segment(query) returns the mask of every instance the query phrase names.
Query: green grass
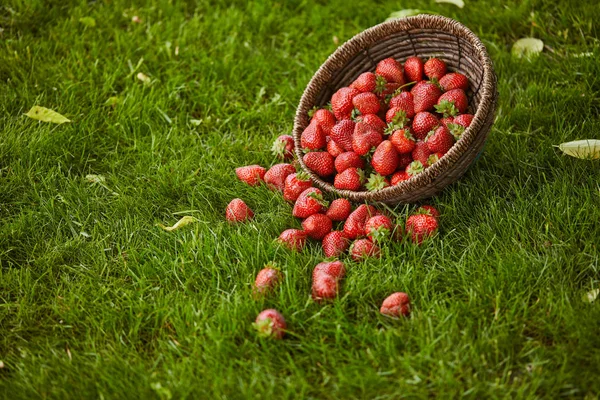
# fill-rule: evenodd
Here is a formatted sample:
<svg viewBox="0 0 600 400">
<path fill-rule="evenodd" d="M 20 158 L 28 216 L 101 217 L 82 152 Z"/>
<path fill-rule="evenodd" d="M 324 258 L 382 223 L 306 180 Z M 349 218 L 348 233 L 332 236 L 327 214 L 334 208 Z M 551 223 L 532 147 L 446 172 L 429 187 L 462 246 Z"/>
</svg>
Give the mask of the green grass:
<svg viewBox="0 0 600 400">
<path fill-rule="evenodd" d="M 600 301 L 588 305 L 581 295 L 600 285 L 600 163 L 564 157 L 553 145 L 570 140 L 600 137 L 599 9 L 595 1 L 468 1 L 464 9 L 433 2 L 387 2 L 331 1 L 232 2 L 7 0 L 0 7 L 0 358 L 0 392 L 4 398 L 374 398 L 381 399 L 441 397 L 498 398 L 577 397 L 592 399 L 600 395 Z M 296 104 L 311 75 L 335 48 L 334 35 L 342 42 L 401 8 L 424 8 L 458 19 L 479 35 L 487 46 L 499 77 L 500 101 L 496 120 L 483 156 L 462 179 L 431 201 L 443 212 L 439 237 L 417 248 L 407 243 L 389 245 L 381 259 L 347 264 L 349 271 L 339 300 L 322 306 L 309 300 L 310 271 L 324 257 L 316 243 L 301 254 L 289 254 L 272 241 L 285 228 L 299 226 L 282 198 L 265 188 L 251 188 L 234 179 L 234 167 L 251 163 L 274 164 L 268 149 L 274 137 L 291 130 Z M 258 312 L 270 306 L 284 313 L 292 333 L 280 342 L 259 340 L 249 327 Z M 285 272 L 285 282 L 273 296 L 259 301 L 251 299 L 251 283 L 258 269 L 274 259 Z M 386 295 L 398 289 L 410 293 L 415 310 L 411 319 L 396 321 L 379 316 L 378 307 Z M 234 197 L 244 198 L 257 214 L 254 222 L 234 227 L 224 223 L 224 206 Z M 548 45 L 541 57 L 532 61 L 511 59 L 510 46 L 516 39 L 531 35 Z M 55 109 L 74 122 L 58 126 L 31 121 L 22 114 L 35 104 Z M 174 233 L 163 232 L 156 223 L 172 224 L 183 215 L 192 215 L 201 221 Z M 104 186 L 87 182 L 87 174 L 104 175 Z M 152 78 L 148 86 L 135 77 L 141 71 Z M 81 17 L 94 17 L 95 28 L 80 22 Z M 111 96 L 119 98 L 115 107 L 104 104 Z M 135 14 L 142 19 L 141 25 L 130 22 Z"/>
</svg>

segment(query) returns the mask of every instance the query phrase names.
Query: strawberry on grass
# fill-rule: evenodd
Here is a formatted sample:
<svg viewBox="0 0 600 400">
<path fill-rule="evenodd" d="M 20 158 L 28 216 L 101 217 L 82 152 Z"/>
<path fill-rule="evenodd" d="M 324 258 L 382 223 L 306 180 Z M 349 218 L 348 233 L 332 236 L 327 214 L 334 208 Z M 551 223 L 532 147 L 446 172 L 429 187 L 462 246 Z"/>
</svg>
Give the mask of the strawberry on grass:
<svg viewBox="0 0 600 400">
<path fill-rule="evenodd" d="M 285 185 L 285 181 L 288 175 L 296 172 L 295 167 L 290 164 L 282 163 L 273 166 L 268 170 L 264 176 L 264 180 L 270 189 L 282 191 L 283 192 Z"/>
<path fill-rule="evenodd" d="M 306 241 L 307 236 L 305 232 L 301 230 L 292 228 L 283 231 L 277 240 L 279 243 L 291 250 L 299 252 L 304 248 Z"/>
<path fill-rule="evenodd" d="M 333 261 L 331 262 L 324 262 L 320 263 L 314 268 L 312 276 L 312 296 L 315 301 L 329 300 L 333 299 L 337 296 L 339 289 L 339 281 L 345 276 L 345 266 L 339 261 Z"/>
<path fill-rule="evenodd" d="M 293 137 L 289 135 L 280 135 L 273 143 L 271 150 L 274 155 L 280 159 L 285 160 L 289 160 L 293 158 L 294 149 L 295 147 L 295 143 Z"/>
<path fill-rule="evenodd" d="M 390 238 L 391 234 L 394 230 L 394 226 L 390 218 L 384 215 L 378 215 L 372 217 L 368 219 L 365 225 L 365 231 L 367 238 L 374 242 L 380 243 Z"/>
<path fill-rule="evenodd" d="M 260 182 L 264 180 L 264 177 L 267 170 L 263 167 L 259 165 L 251 165 L 247 166 L 239 167 L 235 169 L 236 175 L 241 181 L 246 183 L 251 186 L 257 186 Z"/>
<path fill-rule="evenodd" d="M 352 208 L 351 204 L 347 199 L 343 198 L 339 198 L 332 201 L 326 213 L 327 216 L 333 221 L 345 221 L 351 213 L 351 208 Z"/>
<path fill-rule="evenodd" d="M 338 257 L 342 254 L 346 252 L 350 245 L 349 240 L 344 236 L 343 232 L 339 231 L 332 231 L 323 238 L 322 242 L 322 246 L 324 253 L 326 257 Z"/>
<path fill-rule="evenodd" d="M 324 200 L 320 189 L 311 187 L 302 192 L 298 197 L 292 211 L 294 217 L 305 219 L 314 214 L 321 213 L 326 209 L 328 202 Z"/>
<path fill-rule="evenodd" d="M 312 182 L 308 173 L 303 171 L 291 174 L 286 177 L 284 187 L 283 196 L 286 201 L 295 202 L 300 194 L 305 190 L 312 186 Z"/>
<path fill-rule="evenodd" d="M 343 232 L 346 237 L 350 239 L 355 239 L 361 237 L 365 235 L 365 225 L 367 220 L 371 217 L 377 215 L 377 210 L 373 206 L 362 204 L 349 215 L 345 223 L 343 228 Z"/>
<path fill-rule="evenodd" d="M 284 336 L 287 326 L 284 318 L 281 313 L 274 309 L 266 309 L 259 314 L 252 325 L 255 330 L 257 330 L 259 336 L 274 339 L 280 339 Z"/>
<path fill-rule="evenodd" d="M 419 245 L 426 239 L 434 235 L 437 231 L 438 227 L 438 223 L 437 219 L 431 215 L 425 214 L 414 214 L 409 217 L 406 222 L 406 231 L 410 236 L 411 240 L 415 243 Z"/>
<path fill-rule="evenodd" d="M 437 219 L 438 218 L 440 217 L 440 212 L 434 207 L 430 205 L 422 205 L 417 211 L 417 213 L 430 215 Z"/>
<path fill-rule="evenodd" d="M 242 222 L 251 219 L 254 215 L 253 211 L 249 208 L 243 200 L 236 198 L 231 201 L 226 208 L 226 220 L 229 222 Z"/>
<path fill-rule="evenodd" d="M 350 252 L 353 260 L 360 261 L 370 257 L 380 257 L 381 249 L 374 243 L 368 239 L 358 239 L 351 245 Z"/>
<path fill-rule="evenodd" d="M 257 275 L 255 281 L 253 291 L 255 295 L 262 295 L 272 291 L 279 284 L 283 278 L 283 275 L 279 269 L 275 268 L 273 264 L 267 264 Z"/>
<path fill-rule="evenodd" d="M 403 316 L 409 317 L 410 313 L 410 298 L 406 293 L 402 292 L 397 292 L 390 295 L 384 300 L 380 309 L 380 313 L 384 315 L 396 318 Z"/>
<path fill-rule="evenodd" d="M 303 229 L 307 235 L 309 237 L 316 240 L 322 240 L 332 229 L 332 221 L 324 214 L 319 213 L 311 215 L 302 222 Z"/>
</svg>

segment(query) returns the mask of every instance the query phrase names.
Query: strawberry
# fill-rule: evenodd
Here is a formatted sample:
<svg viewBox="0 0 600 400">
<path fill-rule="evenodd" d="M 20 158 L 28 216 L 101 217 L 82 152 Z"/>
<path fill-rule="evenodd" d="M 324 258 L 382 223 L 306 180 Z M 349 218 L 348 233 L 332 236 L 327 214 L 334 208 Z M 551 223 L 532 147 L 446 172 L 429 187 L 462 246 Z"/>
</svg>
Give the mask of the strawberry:
<svg viewBox="0 0 600 400">
<path fill-rule="evenodd" d="M 331 130 L 336 123 L 335 115 L 330 111 L 326 109 L 317 109 L 312 116 L 311 122 L 316 122 L 317 126 L 318 124 L 326 135 L 330 135 Z"/>
<path fill-rule="evenodd" d="M 421 161 L 413 161 L 413 162 L 409 164 L 406 168 L 405 172 L 409 178 L 409 179 L 414 176 L 423 172 L 425 167 Z"/>
<path fill-rule="evenodd" d="M 255 294 L 265 294 L 273 290 L 279 283 L 283 278 L 282 272 L 269 264 L 259 272 L 256 277 L 253 290 Z"/>
<path fill-rule="evenodd" d="M 352 150 L 352 136 L 355 130 L 355 123 L 351 120 L 344 120 L 338 122 L 331 131 L 331 139 L 336 140 L 334 141 L 347 151 Z"/>
<path fill-rule="evenodd" d="M 356 120 L 363 122 L 382 135 L 384 131 L 386 126 L 386 123 L 380 118 L 375 114 L 365 114 L 367 115 L 362 115 Z"/>
<path fill-rule="evenodd" d="M 417 244 L 421 244 L 423 240 L 434 235 L 438 228 L 438 223 L 436 218 L 430 215 L 424 214 L 414 214 L 409 217 L 406 222 L 406 232 L 410 234 L 412 241 Z"/>
<path fill-rule="evenodd" d="M 431 153 L 428 147 L 426 142 L 420 141 L 416 143 L 415 148 L 412 153 L 413 160 L 420 161 L 424 168 L 428 166 L 427 161 L 427 159 Z"/>
<path fill-rule="evenodd" d="M 427 165 L 430 166 L 434 164 L 439 161 L 439 159 L 443 157 L 445 153 L 441 153 L 437 152 L 439 153 L 434 153 L 429 156 L 427 160 Z"/>
<path fill-rule="evenodd" d="M 369 114 L 377 114 L 380 108 L 379 98 L 373 93 L 369 92 L 365 92 L 355 96 L 352 101 L 354 106 L 362 115 Z"/>
<path fill-rule="evenodd" d="M 337 257 L 346 252 L 350 244 L 348 239 L 344 237 L 343 232 L 339 231 L 332 231 L 325 236 L 322 241 L 322 245 L 324 253 L 326 257 Z"/>
<path fill-rule="evenodd" d="M 358 90 L 353 88 L 343 87 L 333 94 L 331 101 L 332 109 L 335 116 L 337 120 L 350 119 L 353 107 L 352 100 L 356 95 L 361 94 Z"/>
<path fill-rule="evenodd" d="M 369 257 L 380 257 L 380 249 L 378 246 L 368 239 L 359 239 L 354 242 L 349 250 L 354 261 L 360 261 Z"/>
<path fill-rule="evenodd" d="M 323 212 L 328 204 L 323 198 L 322 193 L 318 188 L 310 187 L 302 192 L 297 199 L 293 209 L 293 216 L 299 218 L 307 218 L 311 215 Z"/>
<path fill-rule="evenodd" d="M 439 120 L 432 114 L 428 112 L 420 112 L 415 115 L 412 124 L 412 131 L 414 136 L 418 139 L 424 139 L 430 131 L 436 128 L 439 124 Z"/>
<path fill-rule="evenodd" d="M 406 317 L 410 315 L 410 300 L 409 296 L 405 293 L 401 292 L 396 292 L 389 296 L 384 300 L 380 309 L 380 313 L 392 317 L 400 317 L 400 315 L 406 316 Z"/>
<path fill-rule="evenodd" d="M 404 84 L 404 75 L 402 66 L 399 62 L 392 58 L 387 58 L 379 62 L 376 67 L 376 73 L 384 78 L 388 82 L 392 82 L 400 84 Z"/>
<path fill-rule="evenodd" d="M 395 128 L 402 128 L 409 123 L 409 119 L 405 110 L 399 107 L 394 107 L 389 109 L 386 113 L 386 122 L 388 122 L 388 126 L 392 126 Z"/>
<path fill-rule="evenodd" d="M 443 77 L 446 73 L 446 66 L 445 62 L 437 58 L 430 58 L 424 65 L 424 71 L 425 75 L 431 79 L 436 79 L 438 80 Z"/>
<path fill-rule="evenodd" d="M 332 201 L 326 214 L 332 221 L 345 221 L 348 217 L 351 211 L 351 203 L 347 199 L 343 198 L 339 198 Z"/>
<path fill-rule="evenodd" d="M 349 168 L 352 167 L 363 169 L 364 167 L 364 161 L 359 155 L 354 152 L 345 152 L 341 154 L 336 158 L 334 163 L 336 171 L 340 173 Z"/>
<path fill-rule="evenodd" d="M 375 92 L 383 102 L 387 102 L 399 89 L 402 85 L 403 84 L 391 82 L 389 83 L 385 83 L 380 91 L 377 88 Z"/>
<path fill-rule="evenodd" d="M 377 173 L 384 176 L 392 174 L 396 170 L 398 163 L 398 154 L 393 144 L 388 140 L 386 140 L 381 142 L 374 152 L 371 162 L 372 166 Z"/>
<path fill-rule="evenodd" d="M 266 172 L 265 168 L 258 165 L 249 165 L 251 166 L 238 167 L 235 171 L 238 179 L 246 183 L 251 186 L 255 186 L 264 180 L 264 176 Z"/>
<path fill-rule="evenodd" d="M 368 191 L 374 191 L 382 189 L 390 185 L 388 179 L 376 173 L 372 173 L 366 183 L 365 186 Z"/>
<path fill-rule="evenodd" d="M 415 114 L 414 107 L 414 100 L 413 95 L 409 92 L 402 92 L 396 96 L 391 99 L 389 105 L 390 109 L 397 108 L 404 110 L 407 118 L 413 118 Z M 387 113 L 386 118 L 387 120 Z"/>
<path fill-rule="evenodd" d="M 468 80 L 466 76 L 460 73 L 453 72 L 445 75 L 439 80 L 439 84 L 443 91 L 447 91 L 455 89 L 461 89 L 466 91 L 468 87 Z"/>
<path fill-rule="evenodd" d="M 440 217 L 440 212 L 434 207 L 430 205 L 422 205 L 417 211 L 417 213 L 430 215 L 437 219 L 438 218 Z"/>
<path fill-rule="evenodd" d="M 226 220 L 230 222 L 242 222 L 251 219 L 254 215 L 253 211 L 249 208 L 243 200 L 236 198 L 229 203 L 226 208 Z"/>
<path fill-rule="evenodd" d="M 407 180 L 410 178 L 406 172 L 404 171 L 398 171 L 392 175 L 391 180 L 391 185 L 396 185 L 403 181 Z"/>
<path fill-rule="evenodd" d="M 334 181 L 334 188 L 341 190 L 348 190 L 355 191 L 359 190 L 362 186 L 365 179 L 363 170 L 351 167 L 336 175 Z"/>
<path fill-rule="evenodd" d="M 331 175 L 335 172 L 334 169 L 334 159 L 332 155 L 327 152 L 310 152 L 304 155 L 303 160 L 307 167 L 319 176 L 324 177 Z"/>
<path fill-rule="evenodd" d="M 382 135 L 371 128 L 367 127 L 368 130 L 364 133 L 358 132 L 358 129 L 355 129 L 355 132 L 352 137 L 352 150 L 359 155 L 366 155 L 374 147 L 379 145 L 383 140 Z M 359 127 L 360 123 L 356 125 Z"/>
<path fill-rule="evenodd" d="M 319 213 L 310 216 L 303 221 L 302 224 L 303 229 L 310 238 L 317 240 L 322 240 L 327 233 L 331 232 L 332 226 L 332 222 L 326 215 Z"/>
<path fill-rule="evenodd" d="M 259 314 L 253 324 L 253 328 L 257 330 L 259 336 L 275 339 L 280 339 L 284 336 L 287 325 L 284 318 L 276 309 L 266 309 Z"/>
<path fill-rule="evenodd" d="M 333 299 L 337 296 L 339 288 L 339 280 L 331 275 L 325 274 L 320 274 L 317 279 L 313 280 L 312 287 L 312 298 L 316 301 L 320 301 L 324 300 Z"/>
<path fill-rule="evenodd" d="M 441 95 L 438 100 L 437 104 L 435 108 L 437 112 L 444 114 L 444 117 L 455 116 L 466 111 L 468 107 L 468 101 L 467 97 L 465 93 L 462 89 L 453 89 Z"/>
<path fill-rule="evenodd" d="M 337 157 L 341 154 L 345 152 L 345 149 L 332 139 L 330 137 L 327 143 L 327 152 L 332 155 L 332 157 L 336 158 Z"/>
<path fill-rule="evenodd" d="M 416 143 L 415 139 L 410 132 L 410 129 L 406 128 L 402 128 L 404 129 L 395 130 L 391 136 L 389 140 L 394 146 L 396 150 L 399 154 L 410 154 L 414 150 Z"/>
<path fill-rule="evenodd" d="M 291 174 L 286 177 L 283 194 L 283 196 L 286 201 L 295 202 L 300 194 L 304 191 L 313 185 L 307 172 L 302 171 L 300 172 Z"/>
<path fill-rule="evenodd" d="M 455 139 L 457 141 L 461 138 L 465 130 L 465 127 L 461 125 L 453 123 L 449 123 L 447 126 L 451 134 Z"/>
<path fill-rule="evenodd" d="M 313 121 L 304 130 L 301 135 L 301 146 L 303 149 L 314 150 L 318 150 L 323 149 L 326 145 L 326 136 L 321 127 L 317 123 Z"/>
<path fill-rule="evenodd" d="M 454 122 L 454 117 L 450 116 L 448 117 L 447 117 L 440 119 L 440 123 L 445 126 L 448 127 L 448 124 L 450 124 Z"/>
<path fill-rule="evenodd" d="M 441 91 L 438 86 L 433 83 L 429 82 L 421 82 L 416 85 L 412 88 L 411 93 L 413 96 L 414 112 L 417 113 L 429 110 L 437 103 L 438 99 L 441 95 Z"/>
<path fill-rule="evenodd" d="M 278 238 L 278 242 L 291 250 L 299 252 L 303 249 L 306 242 L 306 234 L 304 231 L 297 229 L 287 229 L 282 232 Z"/>
<path fill-rule="evenodd" d="M 327 275 L 339 280 L 344 278 L 346 271 L 344 264 L 340 261 L 336 260 L 337 261 L 322 262 L 316 265 L 313 270 L 312 277 L 313 280 L 318 280 L 321 275 Z"/>
<path fill-rule="evenodd" d="M 285 180 L 287 177 L 289 175 L 296 172 L 295 167 L 290 164 L 281 163 L 283 164 L 277 164 L 271 167 L 266 173 L 264 177 L 265 183 L 272 189 L 276 190 L 283 191 L 285 186 Z"/>
<path fill-rule="evenodd" d="M 427 136 L 425 140 L 427 147 L 431 153 L 446 153 L 454 144 L 454 138 L 448 129 L 448 128 L 441 124 L 440 126 L 430 132 Z"/>
<path fill-rule="evenodd" d="M 399 154 L 398 170 L 404 170 L 413 160 L 412 155 L 412 151 L 411 153 L 403 154 Z"/>
<path fill-rule="evenodd" d="M 468 128 L 470 125 L 474 117 L 474 115 L 470 114 L 462 114 L 455 117 L 453 123 L 463 126 L 464 128 Z"/>
<path fill-rule="evenodd" d="M 274 142 L 271 149 L 273 154 L 279 158 L 279 159 L 288 160 L 293 158 L 293 154 L 295 145 L 293 137 L 289 135 L 280 135 Z"/>
<path fill-rule="evenodd" d="M 407 82 L 418 82 L 422 80 L 424 75 L 424 64 L 421 58 L 414 56 L 407 59 L 404 64 L 404 72 Z"/>
<path fill-rule="evenodd" d="M 376 242 L 380 242 L 389 238 L 393 230 L 393 224 L 391 220 L 387 216 L 383 215 L 378 215 L 372 217 L 368 219 L 365 225 L 365 232 L 367 236 L 371 241 Z"/>
<path fill-rule="evenodd" d="M 372 216 L 376 215 L 376 209 L 372 206 L 362 204 L 349 215 L 345 223 L 343 228 L 344 236 L 350 239 L 355 239 L 365 235 L 365 224 L 368 218 Z"/>
<path fill-rule="evenodd" d="M 348 86 L 357 90 L 362 93 L 367 92 L 373 92 L 376 88 L 376 75 L 371 72 L 365 72 L 360 75 L 356 80 Z"/>
</svg>

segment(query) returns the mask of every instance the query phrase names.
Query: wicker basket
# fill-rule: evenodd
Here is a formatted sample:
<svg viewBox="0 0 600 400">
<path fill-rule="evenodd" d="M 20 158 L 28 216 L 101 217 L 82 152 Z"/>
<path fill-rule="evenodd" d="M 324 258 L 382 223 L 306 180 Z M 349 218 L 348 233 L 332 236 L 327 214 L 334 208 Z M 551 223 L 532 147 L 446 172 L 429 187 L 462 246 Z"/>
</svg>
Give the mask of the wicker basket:
<svg viewBox="0 0 600 400">
<path fill-rule="evenodd" d="M 497 96 L 496 79 L 492 64 L 485 47 L 476 35 L 457 21 L 442 16 L 420 15 L 412 17 L 388 21 L 363 31 L 341 46 L 325 61 L 314 75 L 303 93 L 296 113 L 293 134 L 296 146 L 296 153 L 302 168 L 308 172 L 317 187 L 357 202 L 410 203 L 432 196 L 462 176 L 481 151 L 493 122 Z M 469 110 L 475 117 L 460 139 L 444 157 L 423 172 L 400 184 L 372 192 L 357 192 L 337 189 L 307 168 L 302 159 L 303 154 L 300 143 L 301 134 L 309 123 L 308 111 L 315 106 L 325 105 L 339 88 L 347 86 L 363 72 L 373 71 L 380 60 L 391 57 L 401 62 L 414 55 L 425 59 L 435 56 L 445 61 L 449 70 L 461 72 L 468 77 L 470 84 L 467 94 L 470 100 Z"/>
</svg>

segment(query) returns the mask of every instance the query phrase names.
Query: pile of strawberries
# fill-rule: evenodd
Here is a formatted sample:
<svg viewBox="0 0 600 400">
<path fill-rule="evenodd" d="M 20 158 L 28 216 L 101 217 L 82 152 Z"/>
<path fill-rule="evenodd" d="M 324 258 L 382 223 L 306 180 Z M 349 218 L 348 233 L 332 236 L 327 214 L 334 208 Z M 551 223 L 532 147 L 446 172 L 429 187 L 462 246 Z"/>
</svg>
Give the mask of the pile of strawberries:
<svg viewBox="0 0 600 400">
<path fill-rule="evenodd" d="M 336 188 L 354 191 L 368 190 L 373 191 L 408 180 L 436 162 L 447 153 L 471 123 L 473 115 L 467 114 L 468 100 L 466 93 L 469 83 L 466 76 L 457 72 L 447 72 L 446 64 L 438 58 L 432 58 L 425 62 L 420 57 L 409 57 L 403 65 L 391 57 L 379 62 L 375 72 L 363 72 L 350 86 L 339 89 L 331 98 L 330 107 L 311 110 L 311 121 L 301 135 L 301 144 L 304 154 L 303 161 L 309 169 L 325 180 L 332 181 Z"/>
<path fill-rule="evenodd" d="M 471 122 L 473 116 L 465 113 L 469 105 L 465 92 L 468 86 L 468 79 L 460 73 L 446 73 L 446 63 L 434 57 L 424 63 L 418 57 L 410 57 L 403 65 L 391 58 L 380 61 L 374 73 L 363 73 L 348 87 L 338 90 L 331 98 L 331 111 L 325 108 L 314 110 L 311 122 L 301 135 L 304 163 L 318 175 L 326 179 L 333 179 L 335 188 L 353 190 L 378 190 L 408 179 L 437 161 L 451 148 Z M 397 224 L 397 216 L 390 210 L 381 210 L 370 204 L 360 204 L 355 207 L 344 197 L 328 202 L 306 172 L 297 172 L 297 162 L 289 163 L 282 162 L 267 169 L 257 164 L 236 168 L 237 178 L 251 186 L 265 184 L 273 190 L 281 192 L 285 200 L 293 204 L 292 214 L 301 220 L 302 229 L 292 228 L 284 230 L 277 239 L 280 244 L 294 251 L 302 252 L 308 240 L 320 241 L 326 260 L 316 265 L 312 275 L 312 298 L 318 302 L 337 298 L 346 270 L 344 263 L 338 259 L 348 252 L 354 262 L 381 256 L 383 246 L 394 241 L 408 240 L 418 245 L 438 231 L 439 211 L 430 205 L 421 206 L 401 224 Z M 260 334 L 274 338 L 282 338 L 287 328 L 285 319 L 277 310 L 268 309 L 258 314 L 254 326 Z M 283 273 L 271 265 L 267 265 L 255 278 L 254 295 L 266 295 L 282 282 Z M 380 312 L 391 317 L 408 316 L 410 312 L 410 298 L 405 292 L 395 292 L 383 301 Z M 231 223 L 253 219 L 254 213 L 243 200 L 234 198 L 226 208 L 226 219 Z M 272 150 L 283 161 L 293 160 L 295 143 L 290 135 L 282 135 L 275 140 Z M 371 172 L 368 181 L 365 172 Z"/>
</svg>

